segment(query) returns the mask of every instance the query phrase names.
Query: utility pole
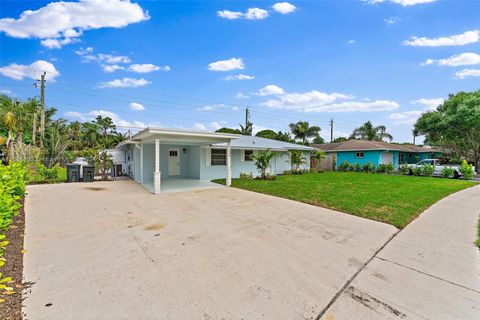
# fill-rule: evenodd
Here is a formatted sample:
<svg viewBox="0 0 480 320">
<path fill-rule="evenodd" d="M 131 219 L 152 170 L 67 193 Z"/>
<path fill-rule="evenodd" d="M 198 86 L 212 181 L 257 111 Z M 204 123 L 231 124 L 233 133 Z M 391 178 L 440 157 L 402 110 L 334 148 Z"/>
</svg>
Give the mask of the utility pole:
<svg viewBox="0 0 480 320">
<path fill-rule="evenodd" d="M 46 72 L 43 72 L 43 74 L 41 74 L 40 85 L 40 103 L 41 107 L 40 122 L 40 126 L 39 130 L 40 136 L 40 148 L 43 148 L 44 146 L 45 123 L 45 80 Z M 36 125 L 36 118 L 35 116 L 34 122 Z"/>
<path fill-rule="evenodd" d="M 36 146 L 36 142 L 37 126 L 37 117 L 38 119 L 37 112 L 37 105 L 35 105 L 35 111 L 34 109 L 33 120 L 32 137 L 32 142 L 33 146 Z M 36 104 L 36 98 L 35 100 L 35 104 Z"/>
<path fill-rule="evenodd" d="M 333 126 L 334 122 L 332 117 L 330 121 L 330 122 L 329 126 L 330 124 L 330 128 L 331 138 L 330 142 L 333 142 Z"/>
</svg>

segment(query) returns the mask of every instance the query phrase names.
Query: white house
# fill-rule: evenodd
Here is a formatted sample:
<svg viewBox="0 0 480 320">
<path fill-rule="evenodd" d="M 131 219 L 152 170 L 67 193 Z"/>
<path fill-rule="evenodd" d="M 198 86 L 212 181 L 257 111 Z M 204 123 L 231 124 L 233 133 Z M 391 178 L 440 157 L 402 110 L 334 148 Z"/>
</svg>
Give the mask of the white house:
<svg viewBox="0 0 480 320">
<path fill-rule="evenodd" d="M 250 156 L 256 150 L 271 150 L 279 153 L 271 162 L 269 172 L 273 174 L 281 174 L 290 168 L 288 150 L 301 150 L 307 160 L 302 169 L 310 169 L 310 153 L 314 148 L 306 146 L 257 137 L 232 134 L 153 128 L 149 127 L 141 131 L 128 140 L 121 142 L 116 148 L 125 152 L 125 164 L 123 168 L 124 172 L 157 195 L 165 187 L 180 182 L 184 185 L 198 185 L 206 183 L 213 179 L 225 178 L 229 187 L 231 183 L 231 179 L 239 177 L 240 173 L 250 173 L 256 176 L 258 172 Z"/>
</svg>

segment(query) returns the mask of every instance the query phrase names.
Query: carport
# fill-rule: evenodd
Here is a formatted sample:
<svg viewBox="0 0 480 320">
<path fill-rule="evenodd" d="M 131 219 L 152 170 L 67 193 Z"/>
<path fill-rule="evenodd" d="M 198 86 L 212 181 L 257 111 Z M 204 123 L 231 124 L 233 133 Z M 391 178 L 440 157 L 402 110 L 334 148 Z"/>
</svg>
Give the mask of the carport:
<svg viewBox="0 0 480 320">
<path fill-rule="evenodd" d="M 149 127 L 139 132 L 130 139 L 119 144 L 117 148 L 124 151 L 127 164 L 127 172 L 129 176 L 155 194 L 166 191 L 173 191 L 199 189 L 216 187 L 216 185 L 207 180 L 200 180 L 200 168 L 202 149 L 213 144 L 226 143 L 226 166 L 225 175 L 227 187 L 231 185 L 231 141 L 240 137 L 239 135 L 231 134 L 179 130 Z"/>
</svg>

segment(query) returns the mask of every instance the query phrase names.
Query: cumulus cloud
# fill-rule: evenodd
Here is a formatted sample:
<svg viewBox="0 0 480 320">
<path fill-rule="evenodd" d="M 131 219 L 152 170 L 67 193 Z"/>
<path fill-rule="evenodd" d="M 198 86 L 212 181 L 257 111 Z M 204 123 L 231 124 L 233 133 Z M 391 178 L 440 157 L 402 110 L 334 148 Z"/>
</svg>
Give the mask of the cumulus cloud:
<svg viewBox="0 0 480 320">
<path fill-rule="evenodd" d="M 25 65 L 13 63 L 9 65 L 0 68 L 0 72 L 3 76 L 11 78 L 17 80 L 22 80 L 25 78 L 29 78 L 35 80 L 39 79 L 41 73 L 46 72 L 46 76 L 45 77 L 47 81 L 55 81 L 55 78 L 59 76 L 60 74 L 52 63 L 42 60 L 38 60 L 29 65 Z"/>
<path fill-rule="evenodd" d="M 111 118 L 114 124 L 121 127 L 132 128 L 145 128 L 146 124 L 142 122 L 138 121 L 129 121 L 122 118 L 117 114 L 113 112 L 99 109 L 101 110 L 95 110 L 85 113 L 78 112 L 74 111 L 69 111 L 64 113 L 65 117 L 72 119 L 76 119 L 82 121 L 82 122 L 94 120 L 98 116 L 107 117 Z"/>
<path fill-rule="evenodd" d="M 286 14 L 293 13 L 296 9 L 297 8 L 293 5 L 287 2 L 277 2 L 279 3 L 275 3 L 272 7 L 275 11 L 282 14 Z"/>
<path fill-rule="evenodd" d="M 369 4 L 376 4 L 386 2 L 390 2 L 404 6 L 411 6 L 421 4 L 431 3 L 437 1 L 435 0 L 363 0 Z"/>
<path fill-rule="evenodd" d="M 238 99 L 247 99 L 251 97 L 248 95 L 242 94 L 244 93 L 239 92 L 235 97 Z"/>
<path fill-rule="evenodd" d="M 211 71 L 220 71 L 222 72 L 234 70 L 238 69 L 243 70 L 245 66 L 244 65 L 243 60 L 240 58 L 230 58 L 232 59 L 225 60 L 221 60 L 214 62 L 213 62 L 208 65 L 208 69 Z"/>
<path fill-rule="evenodd" d="M 234 11 L 225 10 L 217 11 L 217 15 L 222 18 L 224 18 L 230 20 L 240 19 L 241 18 L 251 20 L 262 20 L 268 17 L 269 15 L 268 11 L 263 9 L 257 8 L 249 8 L 245 13 Z"/>
<path fill-rule="evenodd" d="M 393 120 L 395 124 L 414 124 L 421 115 L 424 112 L 419 110 L 416 110 L 412 111 L 408 111 L 390 114 L 389 118 Z"/>
<path fill-rule="evenodd" d="M 480 64 L 480 55 L 475 53 L 462 53 L 460 54 L 451 56 L 451 57 L 444 59 L 429 59 L 425 61 L 422 65 L 438 64 L 438 65 L 443 66 L 448 66 L 452 67 L 472 65 Z"/>
<path fill-rule="evenodd" d="M 129 78 L 123 78 L 121 79 L 116 79 L 111 81 L 105 82 L 100 83 L 98 86 L 100 88 L 131 88 L 144 86 L 150 84 L 151 82 L 146 80 L 143 78 L 139 79 Z"/>
<path fill-rule="evenodd" d="M 284 89 L 276 85 L 272 84 L 270 84 L 260 89 L 256 94 L 256 95 L 260 96 L 279 95 L 283 94 L 285 93 Z"/>
<path fill-rule="evenodd" d="M 461 46 L 478 42 L 480 41 L 480 30 L 473 30 L 471 31 L 466 31 L 465 33 L 435 38 L 420 37 L 414 36 L 410 37 L 409 40 L 404 41 L 404 45 L 411 46 L 429 47 L 450 46 Z"/>
<path fill-rule="evenodd" d="M 169 66 L 157 66 L 153 64 L 133 64 L 128 67 L 128 71 L 129 71 L 137 73 L 149 73 L 155 71 L 159 71 L 159 70 L 167 72 L 171 70 Z"/>
<path fill-rule="evenodd" d="M 422 98 L 415 100 L 411 101 L 412 104 L 419 104 L 425 106 L 427 111 L 429 111 L 434 110 L 445 101 L 444 98 Z"/>
<path fill-rule="evenodd" d="M 251 80 L 255 79 L 255 76 L 248 75 L 242 74 L 239 74 L 235 75 L 230 75 L 226 77 L 223 78 L 223 79 L 228 81 L 235 80 Z"/>
<path fill-rule="evenodd" d="M 229 109 L 233 111 L 238 111 L 239 109 L 238 107 L 234 107 L 219 103 L 220 104 L 214 104 L 202 106 L 203 107 L 196 109 L 199 111 L 212 111 L 224 109 Z"/>
<path fill-rule="evenodd" d="M 399 105 L 396 101 L 380 100 L 352 101 L 353 97 L 349 95 L 340 93 L 326 93 L 315 90 L 302 93 L 289 93 L 278 95 L 277 98 L 268 100 L 260 104 L 263 106 L 274 109 L 279 109 L 294 110 L 304 112 L 360 112 L 383 111 L 398 109 Z"/>
<path fill-rule="evenodd" d="M 394 16 L 392 17 L 386 18 L 384 19 L 384 23 L 388 25 L 392 25 L 400 22 L 401 20 L 401 18 Z"/>
<path fill-rule="evenodd" d="M 350 44 L 355 44 L 356 42 L 356 40 L 350 39 L 352 40 L 349 40 L 348 39 L 347 44 L 352 45 Z"/>
<path fill-rule="evenodd" d="M 133 102 L 131 103 L 130 103 L 129 107 L 131 110 L 140 111 L 145 110 L 144 106 L 142 104 L 134 102 Z"/>
<path fill-rule="evenodd" d="M 28 10 L 21 13 L 19 19 L 11 18 L 6 18 L 0 19 L 0 30 L 11 37 L 26 39 L 31 38 L 42 39 L 41 44 L 48 48 L 60 48 L 62 45 L 78 41 L 83 32 L 87 30 L 104 28 L 108 27 L 113 28 L 123 28 L 133 23 L 137 23 L 149 19 L 148 12 L 144 11 L 138 4 L 129 2 L 131 0 L 81 0 L 78 2 L 53 2 L 37 10 Z"/>
<path fill-rule="evenodd" d="M 111 73 L 120 70 L 124 70 L 125 68 L 125 67 L 118 65 L 114 64 L 112 65 L 102 65 L 102 67 L 103 71 L 107 73 Z"/>
<path fill-rule="evenodd" d="M 459 71 L 458 70 L 455 74 L 455 77 L 459 79 L 464 79 L 467 77 L 480 77 L 480 69 L 464 69 Z"/>
</svg>

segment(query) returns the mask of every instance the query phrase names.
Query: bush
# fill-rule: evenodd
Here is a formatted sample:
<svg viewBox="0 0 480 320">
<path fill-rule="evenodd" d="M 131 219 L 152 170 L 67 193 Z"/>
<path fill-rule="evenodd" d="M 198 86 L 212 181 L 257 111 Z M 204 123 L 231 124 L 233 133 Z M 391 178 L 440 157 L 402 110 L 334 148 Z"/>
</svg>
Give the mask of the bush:
<svg viewBox="0 0 480 320">
<path fill-rule="evenodd" d="M 473 178 L 474 174 L 473 166 L 469 164 L 468 164 L 466 160 L 463 160 L 462 164 L 460 165 L 459 170 L 461 174 L 463 179 L 468 180 L 472 178 Z"/>
<path fill-rule="evenodd" d="M 454 169 L 450 167 L 444 167 L 441 172 L 442 177 L 447 178 L 448 178 L 452 177 L 454 173 Z"/>
<path fill-rule="evenodd" d="M 253 180 L 253 175 L 250 173 L 240 173 L 239 179 L 244 180 Z"/>
<path fill-rule="evenodd" d="M 58 164 L 57 164 L 51 168 L 47 168 L 42 163 L 36 163 L 30 166 L 30 173 L 32 177 L 31 182 L 40 184 L 43 183 L 58 183 L 65 182 L 67 179 L 66 172 L 66 168 L 62 167 Z"/>
<path fill-rule="evenodd" d="M 283 170 L 283 175 L 291 175 L 292 174 L 291 170 L 285 170 L 284 172 Z"/>
<path fill-rule="evenodd" d="M 358 163 L 356 163 L 354 167 L 354 171 L 359 172 L 363 169 L 362 168 L 360 164 Z"/>
<path fill-rule="evenodd" d="M 372 173 L 376 173 L 377 172 L 377 168 L 376 165 L 372 164 L 371 167 L 370 172 Z"/>
<path fill-rule="evenodd" d="M 364 172 L 368 172 L 367 173 L 372 171 L 372 166 L 371 162 L 366 162 L 368 163 L 364 164 L 362 168 Z"/>
<path fill-rule="evenodd" d="M 390 174 L 392 174 L 393 173 L 395 169 L 393 164 L 391 163 L 389 163 L 385 165 L 385 173 Z"/>
<path fill-rule="evenodd" d="M 254 179 L 261 180 L 274 180 L 276 179 L 276 175 L 272 174 L 266 173 L 263 178 L 261 177 L 257 177 Z"/>
<path fill-rule="evenodd" d="M 409 175 L 410 173 L 410 169 L 408 165 L 409 164 L 402 164 L 401 166 L 400 164 L 399 170 L 400 174 L 405 175 Z"/>
<path fill-rule="evenodd" d="M 382 164 L 378 165 L 378 167 L 377 172 L 381 173 L 385 173 L 386 171 L 386 166 L 385 164 Z"/>
<path fill-rule="evenodd" d="M 347 162 L 349 161 L 345 161 L 339 165 L 338 168 L 339 171 L 346 171 L 344 172 L 350 171 L 350 170 L 352 167 L 350 163 Z"/>
<path fill-rule="evenodd" d="M 417 176 L 421 176 L 423 171 L 422 168 L 423 167 L 417 166 L 412 168 L 413 174 L 413 175 Z"/>
<path fill-rule="evenodd" d="M 422 165 L 422 168 L 421 166 L 422 171 L 421 173 L 426 176 L 432 176 L 434 172 L 434 168 L 436 168 L 432 165 L 424 164 L 426 165 Z"/>
</svg>

